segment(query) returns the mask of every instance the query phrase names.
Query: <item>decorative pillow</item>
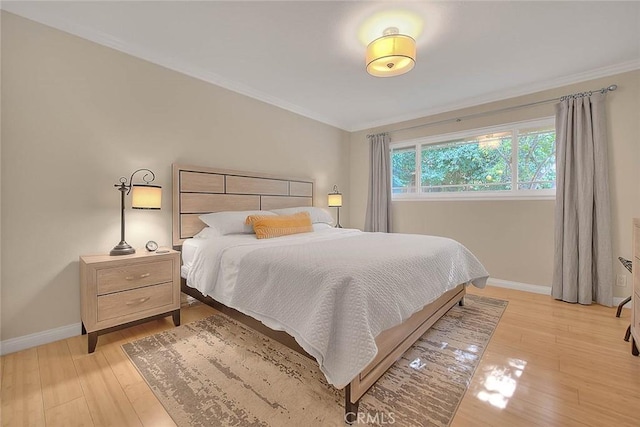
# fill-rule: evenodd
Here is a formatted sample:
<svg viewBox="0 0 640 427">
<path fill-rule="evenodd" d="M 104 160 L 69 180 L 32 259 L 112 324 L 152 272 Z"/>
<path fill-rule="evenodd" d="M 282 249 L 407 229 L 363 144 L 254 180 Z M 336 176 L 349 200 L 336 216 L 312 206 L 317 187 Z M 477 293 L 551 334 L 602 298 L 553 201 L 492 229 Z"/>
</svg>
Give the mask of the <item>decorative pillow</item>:
<svg viewBox="0 0 640 427">
<path fill-rule="evenodd" d="M 254 232 L 251 225 L 245 225 L 245 219 L 250 215 L 276 216 L 276 214 L 268 211 L 254 210 L 256 211 L 229 211 L 204 214 L 199 216 L 199 219 L 211 228 L 216 230 L 221 235 L 245 233 L 249 234 Z M 213 233 L 213 231 L 209 231 L 209 233 Z"/>
<path fill-rule="evenodd" d="M 246 217 L 245 221 L 245 225 L 248 225 L 252 227 L 252 230 L 255 222 L 261 219 L 276 216 L 278 215 L 274 213 L 269 211 L 264 212 L 268 212 L 268 214 L 253 214 Z"/>
<path fill-rule="evenodd" d="M 311 218 L 312 224 L 319 223 L 324 223 L 332 225 L 334 224 L 334 220 L 330 213 L 326 210 L 322 208 L 316 207 L 295 207 L 291 208 L 275 209 L 270 211 L 280 215 L 289 215 L 300 212 L 308 212 Z"/>
<path fill-rule="evenodd" d="M 313 230 L 310 216 L 308 212 L 301 212 L 291 215 L 269 216 L 253 220 L 253 227 L 257 238 L 262 239 L 271 238 L 300 233 L 312 232 Z"/>
</svg>

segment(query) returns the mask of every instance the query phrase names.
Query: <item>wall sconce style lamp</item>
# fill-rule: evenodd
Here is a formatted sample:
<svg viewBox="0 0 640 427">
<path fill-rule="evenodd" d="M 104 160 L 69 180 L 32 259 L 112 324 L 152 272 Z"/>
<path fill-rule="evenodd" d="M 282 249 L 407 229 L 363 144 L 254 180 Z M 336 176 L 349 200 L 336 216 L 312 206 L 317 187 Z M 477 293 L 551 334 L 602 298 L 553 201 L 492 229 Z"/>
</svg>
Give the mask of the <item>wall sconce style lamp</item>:
<svg viewBox="0 0 640 427">
<path fill-rule="evenodd" d="M 128 244 L 125 240 L 125 196 L 132 192 L 132 209 L 146 209 L 159 210 L 161 206 L 162 189 L 161 186 L 149 184 L 155 180 L 155 175 L 150 169 L 138 169 L 132 173 L 128 181 L 126 177 L 120 177 L 119 184 L 114 185 L 121 194 L 121 241 L 110 251 L 110 255 L 114 256 L 119 255 L 126 255 L 135 253 L 135 249 Z M 133 179 L 136 174 L 143 171 L 147 173 L 142 176 L 143 184 L 133 184 Z"/>
<path fill-rule="evenodd" d="M 337 207 L 337 219 L 336 228 L 342 228 L 339 221 L 339 210 L 342 205 L 342 194 L 338 190 L 337 184 L 333 186 L 333 192 L 328 194 L 328 207 Z"/>
</svg>

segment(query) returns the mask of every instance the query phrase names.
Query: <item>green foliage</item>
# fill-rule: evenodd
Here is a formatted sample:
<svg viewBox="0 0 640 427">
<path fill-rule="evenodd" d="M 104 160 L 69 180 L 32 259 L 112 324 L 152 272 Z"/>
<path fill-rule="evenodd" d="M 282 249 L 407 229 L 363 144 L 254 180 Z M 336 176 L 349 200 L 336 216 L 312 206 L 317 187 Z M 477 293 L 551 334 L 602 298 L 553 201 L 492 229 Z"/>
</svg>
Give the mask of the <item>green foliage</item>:
<svg viewBox="0 0 640 427">
<path fill-rule="evenodd" d="M 416 153 L 413 147 L 409 149 L 392 150 L 392 188 L 407 188 L 415 186 L 416 162 Z M 395 192 L 400 192 L 396 190 Z"/>
<path fill-rule="evenodd" d="M 423 147 L 422 154 L 422 186 L 427 187 L 455 185 L 455 187 L 445 187 L 433 188 L 432 191 L 474 191 L 503 190 L 510 189 L 511 173 L 511 138 L 503 138 L 495 142 L 500 145 L 495 147 L 483 146 L 477 142 L 440 145 Z"/>
<path fill-rule="evenodd" d="M 512 137 L 508 135 L 482 142 L 478 140 L 450 141 L 443 144 L 421 146 L 421 179 L 422 191 L 436 192 L 483 191 L 512 190 Z M 518 189 L 538 189 L 555 188 L 555 132 L 551 130 L 531 129 L 518 134 Z M 415 147 L 392 150 L 392 186 L 395 193 L 415 191 L 416 159 Z"/>
<path fill-rule="evenodd" d="M 545 132 L 535 132 L 521 133 L 518 138 L 519 142 L 518 176 L 519 178 L 519 189 L 543 189 L 554 188 L 556 175 L 555 154 L 555 131 L 547 131 Z"/>
</svg>

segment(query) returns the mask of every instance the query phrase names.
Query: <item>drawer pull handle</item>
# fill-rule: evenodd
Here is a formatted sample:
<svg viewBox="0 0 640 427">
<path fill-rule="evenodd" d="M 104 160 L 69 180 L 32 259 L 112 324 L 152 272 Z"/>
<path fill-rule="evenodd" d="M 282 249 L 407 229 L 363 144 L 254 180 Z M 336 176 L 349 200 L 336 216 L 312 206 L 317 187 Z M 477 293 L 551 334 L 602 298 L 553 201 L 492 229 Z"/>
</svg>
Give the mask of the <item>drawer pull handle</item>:
<svg viewBox="0 0 640 427">
<path fill-rule="evenodd" d="M 149 300 L 152 297 L 145 297 L 130 301 L 125 304 L 128 305 L 128 306 L 141 304 Z"/>
<path fill-rule="evenodd" d="M 139 279 L 145 278 L 150 276 L 150 273 L 144 273 L 139 276 Z M 126 276 L 125 279 L 126 280 L 128 281 L 135 280 L 135 276 Z"/>
</svg>

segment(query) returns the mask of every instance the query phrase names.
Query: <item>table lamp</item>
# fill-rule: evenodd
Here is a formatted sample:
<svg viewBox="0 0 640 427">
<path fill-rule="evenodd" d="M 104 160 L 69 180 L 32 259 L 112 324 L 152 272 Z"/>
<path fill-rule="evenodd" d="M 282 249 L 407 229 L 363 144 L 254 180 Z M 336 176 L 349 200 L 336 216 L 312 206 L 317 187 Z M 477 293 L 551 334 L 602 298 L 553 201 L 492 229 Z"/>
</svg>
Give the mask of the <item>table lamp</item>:
<svg viewBox="0 0 640 427">
<path fill-rule="evenodd" d="M 333 186 L 333 192 L 328 194 L 328 207 L 337 207 L 337 219 L 336 228 L 343 228 L 340 224 L 339 217 L 339 210 L 342 205 L 342 194 L 338 190 L 337 184 Z"/>
<path fill-rule="evenodd" d="M 120 183 L 114 185 L 121 194 L 121 240 L 110 252 L 111 256 L 126 255 L 135 253 L 135 249 L 128 244 L 125 239 L 125 195 L 132 194 L 132 209 L 146 209 L 159 210 L 161 206 L 162 189 L 161 186 L 149 184 L 155 180 L 155 175 L 150 169 L 138 169 L 132 173 L 130 178 L 122 177 L 119 180 Z M 133 177 L 139 172 L 145 172 L 142 178 L 144 183 L 140 184 L 133 184 Z"/>
</svg>

